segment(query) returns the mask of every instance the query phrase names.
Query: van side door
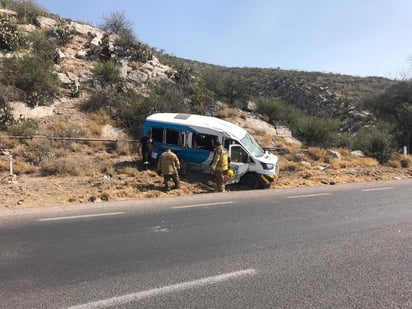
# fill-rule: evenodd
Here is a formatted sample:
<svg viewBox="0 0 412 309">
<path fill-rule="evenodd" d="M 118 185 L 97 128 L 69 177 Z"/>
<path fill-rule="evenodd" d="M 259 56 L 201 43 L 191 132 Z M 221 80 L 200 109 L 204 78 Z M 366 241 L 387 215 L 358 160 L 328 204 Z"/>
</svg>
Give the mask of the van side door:
<svg viewBox="0 0 412 309">
<path fill-rule="evenodd" d="M 229 154 L 231 162 L 230 165 L 234 172 L 234 177 L 228 179 L 228 184 L 235 183 L 239 182 L 241 177 L 245 174 L 246 174 L 249 168 L 250 160 L 250 156 L 242 146 L 238 144 L 232 144 L 230 145 L 229 146 Z"/>
</svg>

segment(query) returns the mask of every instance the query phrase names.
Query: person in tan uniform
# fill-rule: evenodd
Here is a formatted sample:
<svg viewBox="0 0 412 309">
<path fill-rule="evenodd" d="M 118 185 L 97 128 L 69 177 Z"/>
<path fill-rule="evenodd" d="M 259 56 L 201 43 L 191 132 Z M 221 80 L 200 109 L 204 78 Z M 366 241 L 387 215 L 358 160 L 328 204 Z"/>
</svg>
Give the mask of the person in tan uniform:
<svg viewBox="0 0 412 309">
<path fill-rule="evenodd" d="M 165 152 L 163 152 L 158 161 L 158 166 L 159 172 L 163 175 L 164 179 L 164 187 L 165 191 L 170 191 L 169 182 L 171 178 L 176 186 L 174 188 L 180 188 L 180 182 L 178 172 L 180 168 L 180 163 L 178 158 L 176 154 L 172 152 L 169 147 Z"/>
<path fill-rule="evenodd" d="M 216 144 L 216 148 L 215 148 L 213 160 L 211 164 L 211 170 L 215 177 L 216 189 L 217 192 L 225 192 L 225 182 L 226 184 L 225 175 L 227 174 L 229 167 L 229 155 L 226 149 L 220 144 L 219 140 Z"/>
</svg>

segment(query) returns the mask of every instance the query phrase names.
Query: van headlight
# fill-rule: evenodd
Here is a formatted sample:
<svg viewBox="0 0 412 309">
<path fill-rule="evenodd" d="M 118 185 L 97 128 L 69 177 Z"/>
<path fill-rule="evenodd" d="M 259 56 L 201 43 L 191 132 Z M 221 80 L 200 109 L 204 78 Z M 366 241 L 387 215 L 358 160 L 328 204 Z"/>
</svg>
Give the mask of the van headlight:
<svg viewBox="0 0 412 309">
<path fill-rule="evenodd" d="M 272 170 L 274 168 L 274 164 L 269 163 L 265 163 L 261 162 L 263 169 L 268 170 Z"/>
</svg>

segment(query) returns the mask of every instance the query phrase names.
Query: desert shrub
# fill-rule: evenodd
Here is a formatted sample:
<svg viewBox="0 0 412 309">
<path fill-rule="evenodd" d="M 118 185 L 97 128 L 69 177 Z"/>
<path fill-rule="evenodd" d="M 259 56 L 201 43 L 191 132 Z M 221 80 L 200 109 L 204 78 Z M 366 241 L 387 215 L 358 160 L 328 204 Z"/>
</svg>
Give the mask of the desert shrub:
<svg viewBox="0 0 412 309">
<path fill-rule="evenodd" d="M 23 38 L 22 34 L 18 30 L 16 25 L 9 19 L 5 17 L 1 16 L 0 17 L 0 49 L 2 49 L 8 51 L 13 51 L 17 49 L 23 42 Z"/>
<path fill-rule="evenodd" d="M 98 137 L 101 136 L 102 130 L 102 125 L 94 121 L 93 121 L 89 123 L 87 127 L 88 129 L 89 134 L 94 137 Z"/>
<path fill-rule="evenodd" d="M 100 109 L 95 112 L 90 113 L 88 114 L 88 118 L 93 122 L 101 126 L 104 125 L 108 124 L 115 125 L 116 123 L 108 112 L 104 110 Z"/>
<path fill-rule="evenodd" d="M 138 41 L 133 32 L 133 24 L 126 17 L 123 13 L 115 12 L 103 17 L 104 21 L 100 27 L 107 32 L 117 34 L 118 37 L 115 43 L 116 47 L 116 55 L 119 57 L 126 57 L 133 61 L 138 61 L 145 62 L 151 60 L 153 57 L 153 50 L 147 45 Z M 103 53 L 108 58 L 110 54 L 108 46 L 109 41 L 107 35 L 102 39 Z"/>
<path fill-rule="evenodd" d="M 365 155 L 367 155 L 377 159 L 381 164 L 387 162 L 391 157 L 393 147 L 394 143 L 392 136 L 384 132 L 378 132 L 380 131 L 374 133 L 371 137 L 369 148 Z"/>
<path fill-rule="evenodd" d="M 121 95 L 115 91 L 111 89 L 103 89 L 103 90 L 92 93 L 88 100 L 85 101 L 81 106 L 81 110 L 85 112 L 91 113 L 96 112 L 104 112 L 109 113 L 112 118 L 113 109 L 115 109 L 121 99 Z"/>
<path fill-rule="evenodd" d="M 73 36 L 73 35 L 72 31 L 68 30 L 68 29 L 57 26 L 52 30 L 51 34 L 56 40 L 56 44 L 59 46 L 63 46 L 65 45 L 72 40 Z"/>
<path fill-rule="evenodd" d="M 36 120 L 32 119 L 29 119 L 21 118 L 19 119 L 9 126 L 7 130 L 10 135 L 15 136 L 25 136 L 30 137 L 36 134 L 36 132 L 38 128 L 38 124 Z"/>
<path fill-rule="evenodd" d="M 0 130 L 7 130 L 7 128 L 11 126 L 15 121 L 13 116 L 11 107 L 7 104 L 3 98 L 3 97 L 0 96 Z"/>
<path fill-rule="evenodd" d="M 63 176 L 78 176 L 82 174 L 82 167 L 78 160 L 70 157 L 62 157 L 43 162 L 40 167 L 40 174 L 43 176 L 50 176 L 54 175 Z"/>
<path fill-rule="evenodd" d="M 24 100 L 25 96 L 25 92 L 20 89 L 14 86 L 10 85 L 4 84 L 0 82 L 0 95 L 6 102 L 15 101 L 20 101 Z M 0 62 L 0 72 L 2 71 L 1 64 Z"/>
<path fill-rule="evenodd" d="M 53 62 L 56 56 L 56 45 L 52 40 L 48 39 L 45 33 L 41 31 L 32 31 L 27 37 L 27 49 L 29 49 L 37 59 L 44 63 L 49 65 L 53 65 Z"/>
<path fill-rule="evenodd" d="M 55 148 L 49 140 L 45 139 L 33 139 L 28 141 L 27 141 L 25 149 L 21 151 L 22 154 L 27 162 L 29 162 L 39 167 L 42 162 L 51 160 L 56 157 Z"/>
<path fill-rule="evenodd" d="M 12 163 L 13 170 L 13 174 L 19 175 L 26 174 L 30 174 L 34 173 L 38 171 L 38 168 L 29 162 L 26 162 L 20 158 L 16 157 L 17 158 L 13 158 L 13 165 Z M 6 160 L 0 160 L 0 171 L 3 172 L 9 172 L 10 170 L 10 162 L 8 157 Z"/>
<path fill-rule="evenodd" d="M 53 94 L 55 93 L 58 84 L 56 75 L 52 73 L 53 66 L 53 62 L 45 62 L 41 61 L 36 57 L 30 55 L 26 55 L 21 58 L 15 57 L 8 58 L 3 60 L 3 70 L 1 76 L 3 83 L 17 87 L 25 92 L 25 99 L 28 100 L 29 105 L 33 107 L 39 105 L 43 105 L 51 102 Z"/>
<path fill-rule="evenodd" d="M 176 68 L 174 69 L 176 70 L 173 76 L 174 81 L 179 84 L 184 85 L 188 84 L 191 81 L 193 73 L 193 68 L 189 65 L 182 64 L 178 64 Z"/>
<path fill-rule="evenodd" d="M 74 138 L 81 137 L 85 136 L 85 130 L 81 127 L 79 123 L 75 123 L 63 121 L 56 121 L 46 127 L 46 134 L 51 137 L 63 137 Z"/>
<path fill-rule="evenodd" d="M 116 51 L 117 55 L 121 57 L 126 57 L 132 61 L 137 61 L 146 62 L 153 59 L 153 52 L 151 48 L 146 44 L 137 41 L 133 41 L 129 42 L 128 37 L 120 36 L 115 43 L 121 48 L 117 48 Z"/>
<path fill-rule="evenodd" d="M 321 148 L 315 147 L 309 147 L 307 153 L 307 154 L 311 160 L 315 161 L 319 161 L 324 159 L 326 156 L 326 150 Z"/>
<path fill-rule="evenodd" d="M 339 124 L 338 120 L 327 118 L 319 118 L 311 116 L 304 116 L 297 119 L 292 130 L 295 136 L 304 141 L 310 145 L 324 146 L 323 147 L 335 146 L 338 140 Z"/>
<path fill-rule="evenodd" d="M 378 127 L 372 128 L 366 128 L 361 130 L 354 136 L 352 144 L 352 149 L 360 150 L 364 152 L 366 156 L 369 156 L 378 160 L 380 164 L 388 162 L 391 157 L 394 145 L 394 140 L 392 135 L 383 129 Z"/>
<path fill-rule="evenodd" d="M 120 82 L 121 80 L 120 75 L 120 71 L 119 69 L 114 62 L 110 61 L 108 61 L 103 63 L 99 62 L 95 65 L 92 72 L 93 72 L 96 78 L 101 84 L 101 85 L 105 87 L 108 86 L 114 86 Z"/>
<path fill-rule="evenodd" d="M 304 169 L 299 162 L 296 162 L 285 160 L 281 158 L 280 159 L 279 161 L 280 171 L 297 171 L 302 170 Z"/>
<path fill-rule="evenodd" d="M 134 38 L 133 31 L 133 25 L 130 20 L 128 20 L 124 14 L 125 13 L 117 12 L 113 12 L 108 15 L 104 16 L 103 17 L 103 22 L 100 26 L 104 31 L 116 34 L 120 36 L 122 36 Z"/>
<path fill-rule="evenodd" d="M 144 96 L 133 91 L 130 91 L 122 96 L 122 103 L 115 118 L 120 120 L 122 126 L 133 136 L 137 138 L 141 137 L 143 130 L 144 119 L 149 115 L 156 112 L 180 112 L 184 113 L 190 112 L 190 108 L 181 89 L 178 89 L 168 82 L 156 84 L 150 91 L 149 96 Z"/>
<path fill-rule="evenodd" d="M 18 139 L 7 137 L 7 135 L 8 133 L 4 131 L 0 131 L 0 137 L 1 135 L 0 142 L 0 149 L 12 149 L 16 147 L 20 144 L 18 140 Z"/>
<path fill-rule="evenodd" d="M 291 123 L 295 117 L 299 117 L 304 114 L 294 107 L 290 105 L 284 103 L 281 98 L 277 97 L 271 97 L 267 98 L 256 98 L 257 110 L 259 113 L 267 116 L 269 121 L 275 124 L 281 124 L 286 125 Z"/>
<path fill-rule="evenodd" d="M 27 48 L 31 52 L 22 56 L 17 56 L 3 59 L 2 64 L 2 70 L 0 76 L 0 80 L 3 84 L 12 86 L 21 89 L 25 94 L 25 98 L 31 106 L 42 105 L 51 102 L 53 94 L 56 92 L 58 84 L 57 76 L 53 73 L 54 65 L 54 60 L 56 52 L 54 44 L 47 39 L 42 31 L 33 31 L 27 38 Z"/>
</svg>

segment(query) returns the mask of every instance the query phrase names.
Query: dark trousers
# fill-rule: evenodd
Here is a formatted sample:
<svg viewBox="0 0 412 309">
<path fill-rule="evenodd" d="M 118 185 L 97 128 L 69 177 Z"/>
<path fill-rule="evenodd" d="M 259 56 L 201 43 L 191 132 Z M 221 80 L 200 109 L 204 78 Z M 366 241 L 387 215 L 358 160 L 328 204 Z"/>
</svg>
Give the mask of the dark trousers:
<svg viewBox="0 0 412 309">
<path fill-rule="evenodd" d="M 166 190 L 167 188 L 168 190 L 169 186 L 168 182 L 172 179 L 174 183 L 176 188 L 180 187 L 180 182 L 179 175 L 177 174 L 173 174 L 169 175 L 163 175 L 164 177 L 164 186 Z"/>
</svg>

